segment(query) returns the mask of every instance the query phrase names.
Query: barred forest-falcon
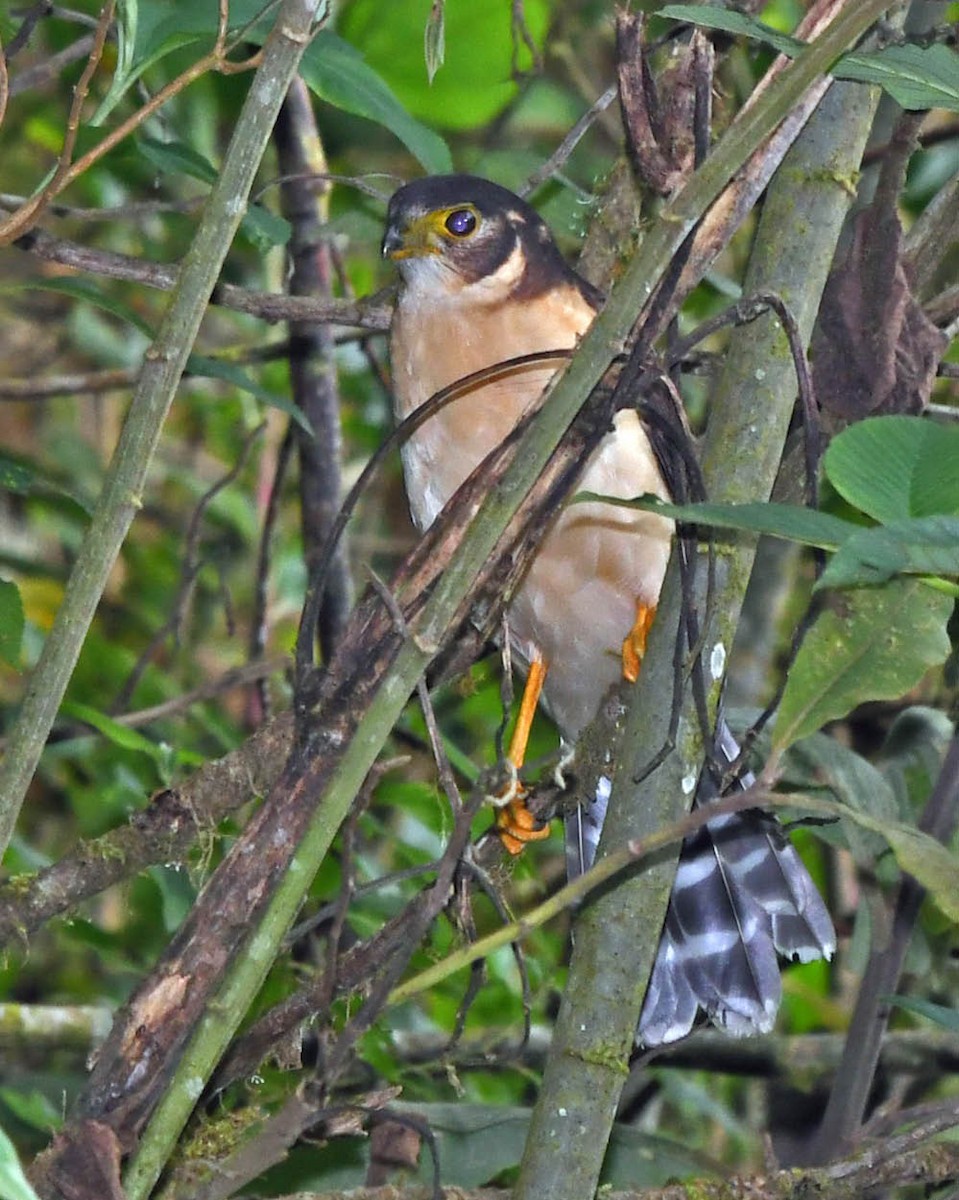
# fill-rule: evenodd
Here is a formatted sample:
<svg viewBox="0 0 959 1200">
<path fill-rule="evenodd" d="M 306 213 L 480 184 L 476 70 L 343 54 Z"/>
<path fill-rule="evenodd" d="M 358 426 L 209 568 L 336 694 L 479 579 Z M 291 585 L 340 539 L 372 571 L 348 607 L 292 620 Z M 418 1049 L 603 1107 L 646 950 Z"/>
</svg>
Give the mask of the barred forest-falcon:
<svg viewBox="0 0 959 1200">
<path fill-rule="evenodd" d="M 382 250 L 399 268 L 401 284 L 392 324 L 391 354 L 396 416 L 404 419 L 440 390 L 472 373 L 522 355 L 573 348 L 594 319 L 603 297 L 567 265 L 544 222 L 528 204 L 506 189 L 475 176 L 452 175 L 419 179 L 399 189 L 390 201 Z M 652 1046 L 687 1035 L 700 1011 L 735 1036 L 770 1030 L 782 995 L 777 953 L 804 961 L 832 954 L 835 936 L 827 911 L 799 856 L 773 817 L 753 812 L 715 820 L 684 844 L 656 961 L 638 1027 L 637 1041 Z M 573 743 L 595 714 L 609 687 L 623 676 L 635 678 L 669 556 L 672 525 L 660 516 L 592 502 L 569 506 L 553 523 L 510 606 L 509 625 L 513 656 L 519 661 L 566 741 Z M 511 368 L 457 396 L 415 431 L 402 449 L 406 484 L 414 522 L 424 531 L 476 466 L 503 440 L 538 400 L 560 363 Z M 636 412 L 624 410 L 594 452 L 580 481 L 583 491 L 624 498 L 650 493 L 670 495 L 645 430 Z M 600 795 L 566 823 L 571 871 L 584 871 L 593 860 L 606 807 Z M 498 822 L 504 842 L 513 852 L 540 833 L 520 797 L 499 811 Z M 739 749 L 725 728 L 717 738 L 717 753 L 732 761 Z M 704 773 L 698 803 L 713 797 Z M 514 741 L 510 755 L 519 767 L 524 747 Z"/>
</svg>

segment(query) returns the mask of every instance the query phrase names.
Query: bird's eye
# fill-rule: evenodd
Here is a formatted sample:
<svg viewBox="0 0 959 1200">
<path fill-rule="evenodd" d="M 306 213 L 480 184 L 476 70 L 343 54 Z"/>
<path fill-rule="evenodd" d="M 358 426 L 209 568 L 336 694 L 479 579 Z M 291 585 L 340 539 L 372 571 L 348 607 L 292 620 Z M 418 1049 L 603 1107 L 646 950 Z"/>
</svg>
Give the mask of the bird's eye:
<svg viewBox="0 0 959 1200">
<path fill-rule="evenodd" d="M 445 229 L 455 237 L 466 237 L 473 233 L 477 226 L 477 218 L 474 212 L 467 208 L 457 209 L 450 213 L 445 222 Z"/>
</svg>

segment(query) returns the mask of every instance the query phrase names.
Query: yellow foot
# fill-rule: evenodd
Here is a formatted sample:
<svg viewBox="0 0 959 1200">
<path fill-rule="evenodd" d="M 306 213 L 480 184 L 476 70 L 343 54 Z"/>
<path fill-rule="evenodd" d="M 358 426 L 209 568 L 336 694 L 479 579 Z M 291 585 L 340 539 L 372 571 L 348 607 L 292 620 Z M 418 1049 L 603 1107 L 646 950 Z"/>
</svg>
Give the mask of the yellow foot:
<svg viewBox="0 0 959 1200">
<path fill-rule="evenodd" d="M 529 842 L 545 839 L 550 834 L 549 824 L 541 824 L 525 804 L 525 789 L 507 804 L 497 810 L 495 822 L 498 834 L 506 850 L 512 855 L 518 855 Z"/>
<path fill-rule="evenodd" d="M 514 770 L 513 781 L 505 791 L 493 801 L 497 804 L 495 823 L 498 834 L 504 846 L 511 855 L 518 855 L 528 842 L 542 839 L 549 836 L 549 827 L 537 821 L 526 805 L 527 790 L 516 776 L 524 761 L 530 731 L 547 672 L 546 663 L 540 658 L 535 656 L 531 662 L 516 724 L 507 754 L 508 762 Z"/>
<path fill-rule="evenodd" d="M 622 644 L 622 665 L 623 677 L 632 684 L 637 681 L 645 651 L 649 631 L 655 616 L 656 607 L 637 600 L 636 605 L 636 620 L 632 629 Z"/>
</svg>

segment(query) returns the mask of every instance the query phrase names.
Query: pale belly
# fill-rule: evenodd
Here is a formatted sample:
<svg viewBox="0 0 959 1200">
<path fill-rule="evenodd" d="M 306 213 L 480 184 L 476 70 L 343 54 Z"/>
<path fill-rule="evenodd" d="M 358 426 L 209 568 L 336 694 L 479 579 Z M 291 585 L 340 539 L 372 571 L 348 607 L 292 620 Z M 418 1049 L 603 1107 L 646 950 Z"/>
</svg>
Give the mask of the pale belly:
<svg viewBox="0 0 959 1200">
<path fill-rule="evenodd" d="M 661 517 L 593 502 L 571 505 L 561 514 L 542 544 L 508 612 L 513 651 L 524 666 L 537 654 L 548 662 L 544 701 L 565 739 L 574 740 L 595 714 L 605 693 L 622 675 L 621 648 L 635 621 L 637 600 L 654 605 L 658 597 L 669 553 L 672 524 Z M 468 474 L 509 430 L 509 423 L 502 429 L 473 430 L 475 458 L 463 463 L 461 433 L 438 417 L 407 444 L 403 455 L 415 521 L 425 529 Z M 617 414 L 614 433 L 607 435 L 594 453 L 581 482 L 580 489 L 628 499 L 650 491 L 666 497 L 666 489 L 639 420 L 631 411 Z"/>
<path fill-rule="evenodd" d="M 621 647 L 634 624 L 637 600 L 653 605 L 658 597 L 668 557 L 673 524 L 659 517 L 601 503 L 570 505 L 551 528 L 509 610 L 511 642 L 522 665 L 539 655 L 549 664 L 543 699 L 565 738 L 573 741 L 595 714 L 608 688 L 622 677 Z M 438 389 L 490 363 L 488 346 L 499 346 L 503 360 L 534 350 L 574 346 L 593 318 L 593 311 L 571 290 L 565 311 L 552 299 L 548 323 L 537 316 L 536 305 L 498 309 L 438 307 L 428 293 L 422 301 L 426 311 L 418 310 L 416 297 L 406 293 L 394 318 L 392 356 L 398 417 L 416 410 Z M 513 429 L 531 403 L 535 403 L 557 368 L 526 368 L 511 378 L 482 385 L 446 406 L 417 431 L 402 450 L 412 515 L 420 530 L 428 527 L 465 478 Z M 635 412 L 624 410 L 592 456 L 580 485 L 582 490 L 628 499 L 650 491 L 666 498 L 668 494 L 644 430 Z"/>
</svg>

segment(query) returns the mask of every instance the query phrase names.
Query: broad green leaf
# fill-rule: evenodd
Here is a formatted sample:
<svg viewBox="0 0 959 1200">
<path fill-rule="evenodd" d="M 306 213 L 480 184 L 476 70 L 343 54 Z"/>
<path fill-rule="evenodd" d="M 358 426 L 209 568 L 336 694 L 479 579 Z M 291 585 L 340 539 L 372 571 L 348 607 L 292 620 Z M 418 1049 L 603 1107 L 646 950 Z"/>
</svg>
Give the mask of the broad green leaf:
<svg viewBox="0 0 959 1200">
<path fill-rule="evenodd" d="M 24 1174 L 14 1147 L 6 1133 L 0 1128 L 0 1200 L 38 1200 L 37 1195 Z"/>
<path fill-rule="evenodd" d="M 851 504 L 877 521 L 885 523 L 905 518 L 945 514 L 959 514 L 959 428 L 945 426 L 917 417 L 895 415 L 872 418 L 853 424 L 832 441 L 824 457 L 824 470 L 836 490 Z"/>
<path fill-rule="evenodd" d="M 940 774 L 942 762 L 955 731 L 953 723 L 944 712 L 922 705 L 912 705 L 896 716 L 883 743 L 877 764 L 884 778 L 895 793 L 899 811 L 904 818 L 916 818 L 923 809 Z"/>
<path fill-rule="evenodd" d="M 391 131 L 408 149 L 428 173 L 449 173 L 453 168 L 449 150 L 442 138 L 413 118 L 379 75 L 356 49 L 331 31 L 323 30 L 314 39 L 302 59 L 300 72 L 311 90 L 321 99 L 347 112 L 375 121 Z"/>
<path fill-rule="evenodd" d="M 859 530 L 845 541 L 831 560 L 817 583 L 817 588 L 858 586 L 882 583 L 896 575 L 927 575 L 951 578 L 959 576 L 959 516 L 927 516 Z"/>
<path fill-rule="evenodd" d="M 423 52 L 424 26 L 430 1 L 384 4 L 382 0 L 350 0 L 338 14 L 337 29 L 350 43 L 361 48 L 368 63 L 380 74 L 409 113 L 437 128 L 460 130 L 480 129 L 488 125 L 519 93 L 513 66 L 514 52 L 522 70 L 531 66 L 531 58 L 513 26 L 510 13 L 516 7 L 498 0 L 446 0 L 444 18 L 445 65 L 430 84 Z M 526 27 L 535 45 L 542 48 L 555 6 L 548 0 L 524 0 L 522 12 Z"/>
<path fill-rule="evenodd" d="M 61 710 L 63 715 L 76 719 L 95 728 L 113 743 L 123 749 L 144 753 L 158 763 L 166 766 L 169 756 L 168 750 L 147 738 L 136 730 L 123 725 L 94 707 L 74 701 L 64 701 Z"/>
<path fill-rule="evenodd" d="M 250 204 L 241 221 L 240 230 L 261 253 L 265 253 L 277 247 L 286 245 L 290 239 L 292 231 L 290 224 L 286 219 L 258 204 Z"/>
<path fill-rule="evenodd" d="M 377 122 L 395 134 L 430 174 L 451 171 L 450 153 L 443 139 L 411 117 L 386 83 L 355 49 L 329 30 L 321 30 L 307 49 L 301 64 L 301 74 L 318 97 L 345 111 Z M 170 0 L 145 6 L 139 13 L 134 60 L 124 78 L 116 84 L 114 102 L 147 70 L 176 49 L 196 45 L 198 54 L 210 48 L 217 30 L 217 5 L 210 3 L 197 4 L 196 0 Z M 230 0 L 230 31 L 243 31 L 243 40 L 261 45 L 275 21 L 276 8 L 265 0 Z"/>
<path fill-rule="evenodd" d="M 195 0 L 155 0 L 141 8 L 138 21 L 135 58 L 138 65 L 153 58 L 162 50 L 187 43 L 183 39 L 212 44 L 218 30 L 218 5 L 199 3 Z M 266 0 L 229 0 L 229 30 L 235 32 L 258 23 L 257 31 L 261 38 L 270 27 L 275 16 L 275 7 Z M 252 38 L 254 30 L 247 30 Z M 265 12 L 267 18 L 259 20 Z"/>
<path fill-rule="evenodd" d="M 313 436 L 313 431 L 306 416 L 287 396 L 264 389 L 252 376 L 232 362 L 193 353 L 188 357 L 186 371 L 193 375 L 212 378 L 226 382 L 251 394 L 263 403 L 281 410 L 295 420 L 308 435 Z"/>
<path fill-rule="evenodd" d="M 864 701 L 899 698 L 918 682 L 928 669 L 944 662 L 951 649 L 946 626 L 953 609 L 953 600 L 915 580 L 896 579 L 879 588 L 857 589 L 841 593 L 833 607 L 823 612 L 809 631 L 790 670 L 773 735 L 773 747 L 780 751 L 832 721 L 841 718 Z"/>
<path fill-rule="evenodd" d="M 596 501 L 658 513 L 686 523 L 772 536 L 833 551 L 862 527 L 826 513 L 804 507 L 775 503 L 722 504 L 718 503 L 669 504 L 650 494 L 633 500 L 624 500 L 581 491 L 574 498 L 574 502 Z"/>
<path fill-rule="evenodd" d="M 31 491 L 37 477 L 33 469 L 25 464 L 0 453 L 0 488 L 14 494 L 25 495 Z"/>
<path fill-rule="evenodd" d="M 0 658 L 14 668 L 19 665 L 24 624 L 24 611 L 21 596 L 16 584 L 11 581 L 0 579 Z"/>
<path fill-rule="evenodd" d="M 176 50 L 191 45 L 197 45 L 197 55 L 212 48 L 218 27 L 218 8 L 216 4 L 198 3 L 194 0 L 164 0 L 141 6 L 138 14 L 134 52 L 125 73 L 117 76 L 110 92 L 112 107 L 124 92 L 148 69 Z M 262 42 L 275 20 L 275 8 L 265 0 L 231 0 L 229 7 L 229 28 L 232 33 L 244 30 L 250 41 Z M 270 13 L 266 19 L 257 21 L 264 12 Z M 101 111 L 97 114 L 102 118 L 106 113 Z"/>
<path fill-rule="evenodd" d="M 478 1187 L 493 1180 L 499 1173 L 521 1162 L 532 1110 L 518 1106 L 442 1103 L 398 1103 L 396 1109 L 427 1121 L 436 1139 L 445 1183 L 466 1188 Z M 613 1128 L 602 1179 L 615 1186 L 663 1186 L 672 1178 L 704 1173 L 704 1162 L 695 1152 L 676 1142 L 617 1124 Z M 424 1152 L 420 1159 L 420 1176 L 425 1179 L 431 1179 L 430 1159 Z"/>
<path fill-rule="evenodd" d="M 894 995 L 886 997 L 888 1003 L 925 1018 L 953 1033 L 959 1033 L 959 1010 L 916 998 Z"/>
<path fill-rule="evenodd" d="M 832 71 L 838 78 L 879 85 L 907 110 L 937 108 L 959 111 L 959 55 L 947 45 L 939 44 L 926 47 L 909 44 L 884 47 L 869 53 L 859 52 L 843 56 Z"/>
</svg>

